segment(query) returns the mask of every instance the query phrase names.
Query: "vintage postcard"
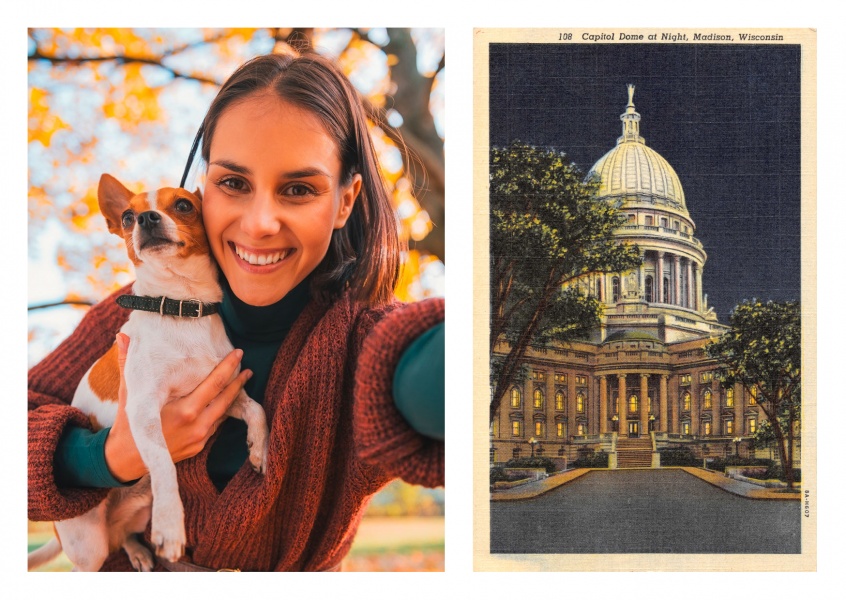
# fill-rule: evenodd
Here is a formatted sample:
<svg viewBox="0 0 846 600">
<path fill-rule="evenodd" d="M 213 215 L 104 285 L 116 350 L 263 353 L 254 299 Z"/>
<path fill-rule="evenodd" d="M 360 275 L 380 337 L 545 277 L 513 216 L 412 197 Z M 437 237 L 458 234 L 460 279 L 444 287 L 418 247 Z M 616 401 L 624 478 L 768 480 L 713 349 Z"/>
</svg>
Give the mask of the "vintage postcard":
<svg viewBox="0 0 846 600">
<path fill-rule="evenodd" d="M 763 571 L 816 569 L 816 297 L 815 284 L 816 154 L 816 31 L 806 29 L 599 29 L 475 30 L 475 266 L 474 569 L 480 571 Z"/>
</svg>

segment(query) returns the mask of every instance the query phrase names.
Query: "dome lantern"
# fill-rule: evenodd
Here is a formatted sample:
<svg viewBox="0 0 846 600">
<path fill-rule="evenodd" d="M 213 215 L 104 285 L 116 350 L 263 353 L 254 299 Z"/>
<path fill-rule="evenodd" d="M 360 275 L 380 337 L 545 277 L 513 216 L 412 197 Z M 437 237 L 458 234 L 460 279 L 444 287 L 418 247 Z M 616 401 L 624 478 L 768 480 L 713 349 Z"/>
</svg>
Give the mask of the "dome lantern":
<svg viewBox="0 0 846 600">
<path fill-rule="evenodd" d="M 626 108 L 626 112 L 620 116 L 623 126 L 622 136 L 617 141 L 618 144 L 629 141 L 644 144 L 645 142 L 644 138 L 639 135 L 639 122 L 641 118 L 640 114 L 636 112 L 633 100 L 633 96 L 635 89 L 634 84 L 627 84 L 629 96 L 629 100 Z"/>
</svg>

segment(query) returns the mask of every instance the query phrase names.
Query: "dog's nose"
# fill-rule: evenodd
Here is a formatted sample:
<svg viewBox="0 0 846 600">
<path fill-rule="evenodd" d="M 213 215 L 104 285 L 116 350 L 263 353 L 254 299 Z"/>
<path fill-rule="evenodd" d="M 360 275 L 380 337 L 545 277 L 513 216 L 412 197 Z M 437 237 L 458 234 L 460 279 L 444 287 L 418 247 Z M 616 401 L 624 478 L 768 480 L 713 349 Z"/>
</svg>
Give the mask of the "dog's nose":
<svg viewBox="0 0 846 600">
<path fill-rule="evenodd" d="M 158 212 L 154 211 L 146 211 L 138 215 L 136 219 L 137 223 L 140 227 L 148 229 L 156 227 L 161 222 L 162 218 Z"/>
</svg>

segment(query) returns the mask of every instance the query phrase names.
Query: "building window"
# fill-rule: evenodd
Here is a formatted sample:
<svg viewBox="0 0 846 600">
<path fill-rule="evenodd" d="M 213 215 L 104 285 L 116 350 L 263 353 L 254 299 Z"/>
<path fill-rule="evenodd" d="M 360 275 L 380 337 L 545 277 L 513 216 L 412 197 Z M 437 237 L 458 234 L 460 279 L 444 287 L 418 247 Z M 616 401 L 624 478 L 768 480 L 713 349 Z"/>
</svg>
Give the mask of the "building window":
<svg viewBox="0 0 846 600">
<path fill-rule="evenodd" d="M 630 413 L 637 413 L 639 404 L 637 395 L 633 394 L 629 397 L 628 407 Z"/>
<path fill-rule="evenodd" d="M 757 425 L 757 421 L 755 417 L 750 417 L 747 422 L 747 432 L 749 435 L 753 435 L 756 433 Z"/>
<path fill-rule="evenodd" d="M 516 459 L 520 458 L 521 450 L 519 447 L 517 447 L 512 450 L 512 457 Z"/>
<path fill-rule="evenodd" d="M 757 387 L 753 386 L 751 387 L 749 394 L 749 400 L 748 405 L 753 406 L 757 404 L 757 400 L 756 400 L 758 393 Z"/>
<path fill-rule="evenodd" d="M 667 228 L 668 224 L 668 219 L 664 217 L 663 216 L 660 220 L 660 223 L 661 227 Z"/>
<path fill-rule="evenodd" d="M 533 404 L 534 408 L 539 409 L 543 409 L 544 402 L 544 398 L 542 390 L 538 388 L 534 390 L 533 399 Z"/>
<path fill-rule="evenodd" d="M 521 395 L 519 389 L 515 387 L 511 391 L 511 398 L 510 402 L 512 408 L 520 408 L 521 404 Z"/>
<path fill-rule="evenodd" d="M 556 425 L 556 433 L 557 437 L 561 438 L 565 436 L 565 434 L 564 423 L 560 422 L 559 421 Z"/>
<path fill-rule="evenodd" d="M 628 214 L 627 216 L 629 224 L 630 223 L 636 223 L 636 215 L 632 214 Z"/>
<path fill-rule="evenodd" d="M 533 371 L 533 379 L 539 381 L 545 381 L 545 372 L 541 371 Z"/>
<path fill-rule="evenodd" d="M 579 385 L 586 385 L 586 376 L 582 375 L 576 375 L 576 384 Z"/>
<path fill-rule="evenodd" d="M 521 437 L 522 433 L 521 421 L 517 420 L 513 420 L 511 423 L 512 433 L 512 437 Z"/>
<path fill-rule="evenodd" d="M 577 412 L 581 413 L 585 413 L 585 398 L 583 392 L 578 392 L 576 399 L 576 408 Z"/>
<path fill-rule="evenodd" d="M 700 383 L 708 383 L 712 381 L 713 379 L 713 373 L 708 371 L 709 372 L 701 372 L 700 375 Z"/>
<path fill-rule="evenodd" d="M 565 396 L 563 392 L 559 390 L 555 395 L 555 409 L 561 411 L 565 410 Z"/>
<path fill-rule="evenodd" d="M 680 226 L 680 222 L 678 221 L 673 221 L 673 229 L 677 231 L 679 230 Z"/>
<path fill-rule="evenodd" d="M 653 276 L 646 276 L 645 281 L 645 298 L 647 302 L 652 303 L 653 301 Z"/>
<path fill-rule="evenodd" d="M 681 386 L 689 386 L 691 383 L 691 375 L 689 374 L 681 374 L 680 377 L 679 382 Z"/>
<path fill-rule="evenodd" d="M 577 426 L 577 434 L 580 435 L 586 435 L 586 424 L 580 422 Z"/>
<path fill-rule="evenodd" d="M 734 407 L 734 390 L 730 388 L 726 390 L 725 397 L 725 405 L 728 409 Z"/>
<path fill-rule="evenodd" d="M 703 402 L 705 410 L 706 409 L 711 409 L 712 407 L 712 393 L 709 389 L 704 392 L 703 398 L 704 402 Z"/>
<path fill-rule="evenodd" d="M 689 412 L 691 409 L 691 395 L 689 392 L 685 392 L 682 397 L 682 412 Z"/>
<path fill-rule="evenodd" d="M 665 277 L 663 279 L 663 288 L 662 297 L 663 295 L 662 302 L 668 305 L 669 301 L 669 278 Z"/>
<path fill-rule="evenodd" d="M 539 438 L 545 437 L 545 424 L 540 421 L 535 421 L 535 436 Z"/>
<path fill-rule="evenodd" d="M 682 429 L 682 434 L 685 435 L 690 435 L 691 428 L 690 427 L 690 422 L 685 421 L 681 423 Z"/>
<path fill-rule="evenodd" d="M 645 218 L 645 225 L 648 226 L 653 226 L 653 217 L 650 215 L 646 215 Z"/>
<path fill-rule="evenodd" d="M 566 384 L 567 382 L 567 374 L 554 373 L 554 379 L 555 383 L 560 384 Z"/>
<path fill-rule="evenodd" d="M 704 435 L 709 436 L 711 435 L 711 423 L 710 421 L 706 421 L 703 423 L 704 427 Z"/>
<path fill-rule="evenodd" d="M 734 419 L 726 419 L 725 422 L 725 426 L 724 430 L 726 435 L 731 435 L 734 433 L 733 420 Z"/>
<path fill-rule="evenodd" d="M 489 452 L 490 460 L 491 464 L 496 462 L 496 449 L 492 447 L 491 447 Z"/>
<path fill-rule="evenodd" d="M 615 276 L 612 280 L 612 302 L 617 302 L 620 297 L 620 278 Z"/>
</svg>

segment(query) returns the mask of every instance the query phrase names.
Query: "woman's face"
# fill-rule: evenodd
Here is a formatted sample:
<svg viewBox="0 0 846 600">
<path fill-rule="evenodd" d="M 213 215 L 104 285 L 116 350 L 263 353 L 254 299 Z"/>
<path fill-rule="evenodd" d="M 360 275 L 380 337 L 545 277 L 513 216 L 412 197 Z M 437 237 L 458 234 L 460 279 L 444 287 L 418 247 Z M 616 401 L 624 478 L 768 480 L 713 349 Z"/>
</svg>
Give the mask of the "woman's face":
<svg viewBox="0 0 846 600">
<path fill-rule="evenodd" d="M 361 177 L 357 173 L 346 186 L 341 183 L 341 163 L 337 146 L 315 114 L 267 94 L 259 94 L 240 101 L 229 107 L 220 115 L 211 141 L 207 179 L 203 196 L 204 221 L 213 253 L 234 294 L 248 305 L 265 306 L 280 300 L 314 270 L 326 254 L 333 229 L 344 227 L 361 186 Z"/>
</svg>

